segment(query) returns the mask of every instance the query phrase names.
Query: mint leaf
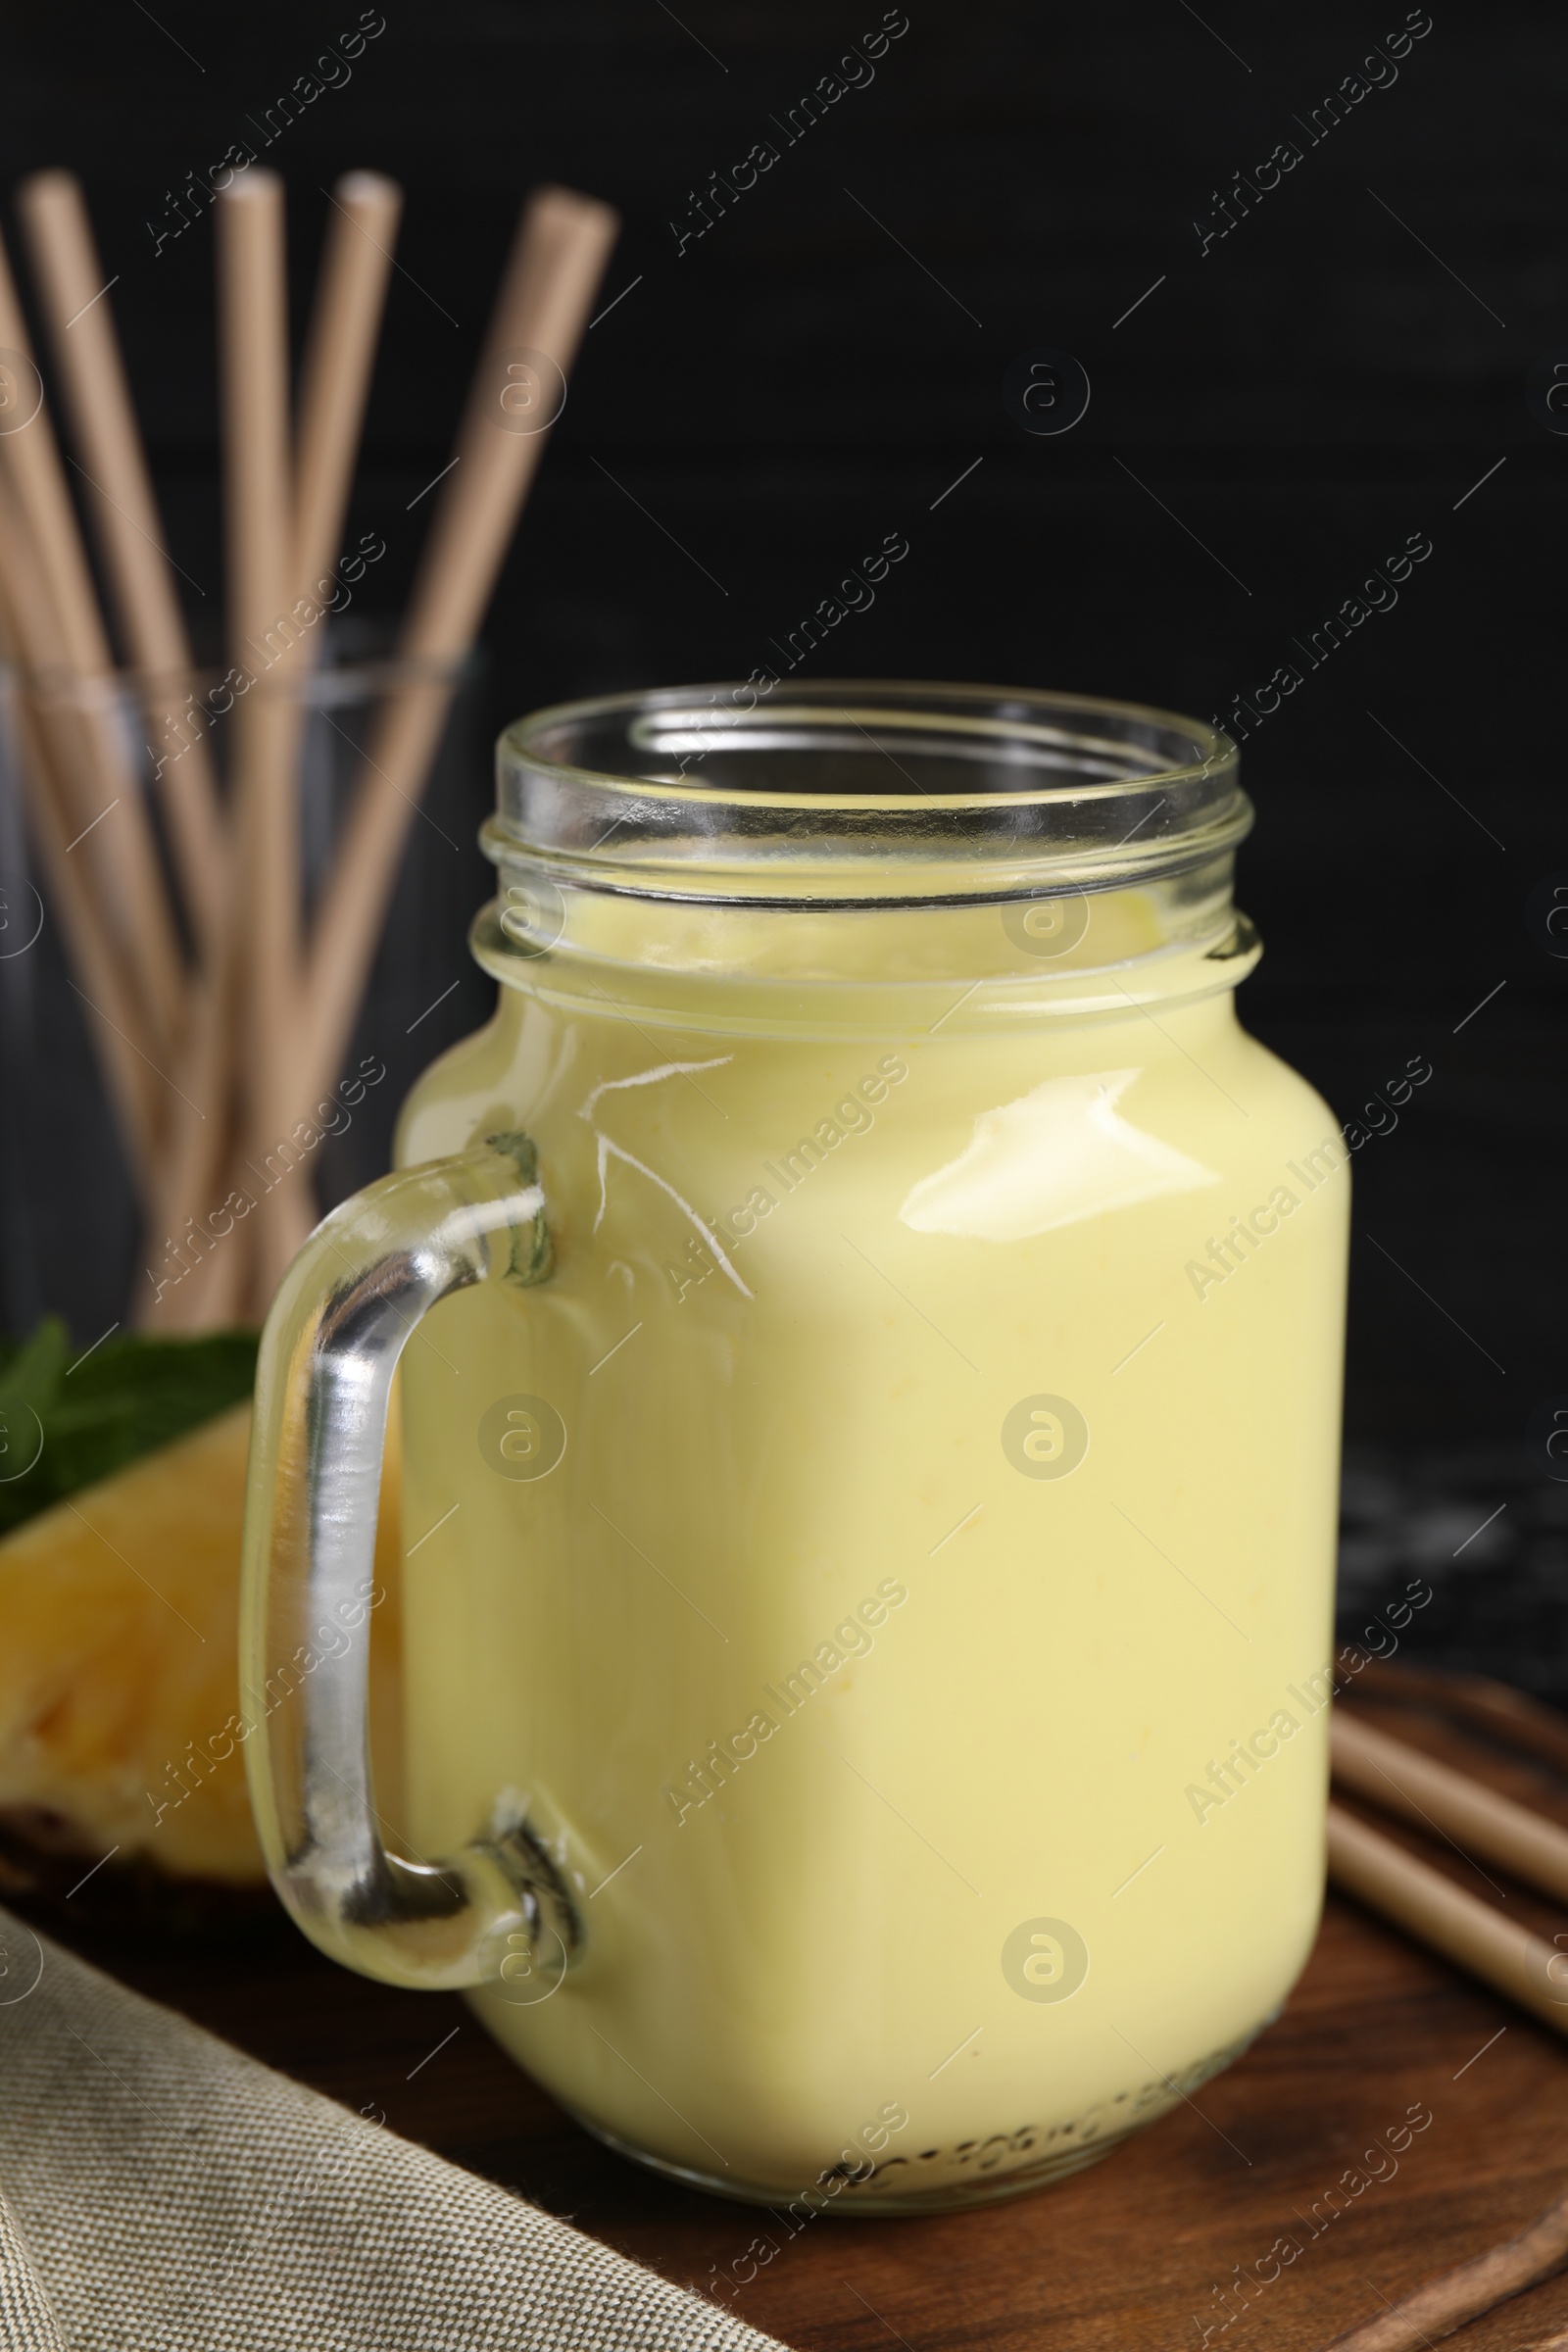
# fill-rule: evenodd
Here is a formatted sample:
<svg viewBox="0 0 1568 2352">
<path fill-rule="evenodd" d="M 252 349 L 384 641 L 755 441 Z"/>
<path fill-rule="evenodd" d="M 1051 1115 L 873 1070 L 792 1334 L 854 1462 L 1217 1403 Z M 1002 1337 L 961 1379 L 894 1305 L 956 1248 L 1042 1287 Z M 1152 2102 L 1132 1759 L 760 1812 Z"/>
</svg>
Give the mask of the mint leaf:
<svg viewBox="0 0 1568 2352">
<path fill-rule="evenodd" d="M 80 1358 L 61 1318 L 46 1317 L 25 1343 L 0 1341 L 0 1537 L 61 1500 L 175 1439 L 252 1393 L 259 1335 L 237 1330 L 185 1339 L 118 1334 Z"/>
</svg>

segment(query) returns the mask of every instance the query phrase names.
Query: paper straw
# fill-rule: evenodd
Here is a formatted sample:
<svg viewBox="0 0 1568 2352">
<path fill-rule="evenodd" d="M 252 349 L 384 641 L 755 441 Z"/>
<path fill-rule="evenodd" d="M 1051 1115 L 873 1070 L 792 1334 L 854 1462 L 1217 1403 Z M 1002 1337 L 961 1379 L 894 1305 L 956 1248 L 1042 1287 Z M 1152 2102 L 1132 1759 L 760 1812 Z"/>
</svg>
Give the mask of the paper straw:
<svg viewBox="0 0 1568 2352">
<path fill-rule="evenodd" d="M 9 490 L 0 490 L 0 657 L 15 665 L 22 774 L 31 827 L 70 957 L 84 987 L 84 1022 L 109 1092 L 135 1184 L 144 1192 L 150 1182 L 158 1118 L 154 1071 L 138 1047 L 114 1015 L 126 1013 L 113 944 L 90 896 L 86 867 L 73 858 L 57 754 L 21 678 L 21 668 L 32 666 L 21 615 L 31 612 L 35 622 L 40 590 Z"/>
<path fill-rule="evenodd" d="M 1383 2306 L 1371 2319 L 1335 2337 L 1325 2352 L 1423 2352 L 1509 2299 L 1560 2272 L 1568 2258 L 1568 2195 L 1542 2211 L 1516 2235 L 1435 2278 L 1393 2304 L 1374 2286 Z M 1517 2352 L 1559 2352 L 1568 2342 L 1568 2333 L 1557 2330 L 1517 2347 Z"/>
<path fill-rule="evenodd" d="M 353 172 L 338 181 L 302 372 L 297 466 L 288 553 L 289 574 L 295 593 L 316 599 L 333 561 L 348 500 L 402 201 L 397 184 L 375 173 Z M 241 1312 L 253 1272 L 248 1226 L 237 1222 L 196 1264 L 154 1297 L 152 1285 L 141 1299 L 142 1319 L 150 1329 L 192 1329 L 231 1320 Z M 188 1132 L 169 1168 L 151 1229 L 158 1250 L 221 1204 L 216 1198 L 230 1137 L 225 1126 L 220 1136 Z M 271 750 L 280 770 L 297 761 L 306 710 L 290 693 L 268 723 L 276 735 Z M 209 1065 L 219 1068 L 234 1016 L 221 991 L 203 1010 Z M 319 623 L 274 662 L 273 676 L 296 677 L 320 654 Z M 302 1237 L 312 1199 L 303 1176 L 295 1188 L 304 1198 L 279 1231 L 278 1251 Z M 230 961 L 222 985 L 232 994 L 241 977 Z"/>
<path fill-rule="evenodd" d="M 102 695 L 83 694 L 78 704 L 80 732 L 90 746 L 100 807 L 74 807 L 71 815 L 82 824 L 112 808 L 90 852 L 102 918 L 129 942 L 128 982 L 137 991 L 155 1051 L 166 1054 L 177 1039 L 183 1020 L 184 976 L 181 957 L 145 806 L 115 723 L 111 685 L 112 660 L 46 406 L 40 406 L 29 420 L 0 434 L 0 456 L 39 564 L 42 582 L 60 631 L 65 662 L 74 680 L 105 689 Z M 27 332 L 7 259 L 0 246 L 0 344 L 33 368 Z"/>
<path fill-rule="evenodd" d="M 285 695 L 268 674 L 279 662 L 284 622 L 293 604 L 283 185 L 273 172 L 251 168 L 216 198 L 231 650 L 234 665 L 254 679 L 234 709 L 236 884 L 232 932 L 244 974 L 239 1000 L 246 1045 L 244 1127 L 249 1153 L 264 1156 L 286 1137 L 294 1116 L 292 1084 L 299 1022 L 300 885 L 297 780 L 289 757 L 289 714 Z M 313 1222 L 306 1177 L 266 1191 L 258 1206 L 257 1243 L 269 1295 Z"/>
<path fill-rule="evenodd" d="M 529 416 L 503 404 L 509 390 L 529 389 L 530 377 L 507 372 L 522 352 L 542 353 L 560 374 L 538 370 L 530 382 L 548 400 L 569 372 L 619 221 L 610 207 L 566 190 L 554 187 L 537 192 L 525 206 L 446 483 L 432 525 L 399 648 L 399 658 L 439 671 L 459 663 L 472 643 L 544 447 L 549 429 L 514 430 Z M 299 1100 L 307 1102 L 329 1088 L 350 1036 L 391 897 L 410 823 L 439 743 L 452 694 L 450 679 L 434 674 L 429 683 L 402 685 L 391 694 L 373 733 L 355 801 L 313 931 L 308 970 Z"/>
<path fill-rule="evenodd" d="M 1568 2035 L 1568 1986 L 1560 1953 L 1543 1938 L 1518 1925 L 1332 1802 L 1328 1809 L 1328 1872 L 1334 1883 L 1465 1970 L 1498 1989 L 1561 2034 Z"/>
<path fill-rule="evenodd" d="M 228 847 L 203 720 L 190 717 L 185 698 L 194 683 L 194 663 L 80 182 L 56 170 L 24 180 L 18 197 L 60 374 L 85 466 L 87 506 L 95 524 L 126 650 L 143 674 L 140 684 L 160 771 L 154 776 L 202 965 L 161 1151 L 149 1184 L 143 1261 L 156 1270 L 163 1264 L 168 1242 L 201 1206 L 221 1159 L 228 1130 L 228 1047 L 220 971 L 228 876 Z M 162 1314 L 151 1284 L 131 1300 L 134 1320 L 177 1329 L 198 1305 L 189 1282 L 165 1292 Z"/>
<path fill-rule="evenodd" d="M 226 855 L 221 816 L 206 738 L 197 732 L 177 758 L 179 738 L 172 736 L 193 679 L 191 652 L 113 319 L 106 280 L 78 180 L 66 172 L 49 170 L 23 182 L 18 197 L 58 368 L 84 462 L 86 493 L 129 659 L 143 673 L 147 711 L 164 764 L 157 785 L 168 815 L 170 841 L 196 938 L 211 956 L 221 925 Z"/>
<path fill-rule="evenodd" d="M 389 178 L 369 172 L 353 172 L 337 181 L 301 377 L 292 564 L 297 592 L 314 597 L 332 567 L 347 508 L 403 200 L 401 188 Z"/>
<path fill-rule="evenodd" d="M 1331 1748 L 1334 1779 L 1379 1808 L 1451 1838 L 1463 1852 L 1480 1855 L 1561 1901 L 1568 1901 L 1568 1832 L 1547 1818 L 1492 1790 L 1480 1782 L 1338 1708 L 1332 1720 Z"/>
</svg>

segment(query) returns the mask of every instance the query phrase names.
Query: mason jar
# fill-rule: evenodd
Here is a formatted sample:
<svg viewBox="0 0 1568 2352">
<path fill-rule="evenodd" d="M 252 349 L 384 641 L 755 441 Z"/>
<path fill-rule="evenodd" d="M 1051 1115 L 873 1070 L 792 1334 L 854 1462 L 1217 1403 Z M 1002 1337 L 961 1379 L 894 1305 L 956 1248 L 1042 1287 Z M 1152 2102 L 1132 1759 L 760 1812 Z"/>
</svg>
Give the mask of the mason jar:
<svg viewBox="0 0 1568 2352">
<path fill-rule="evenodd" d="M 591 2132 L 667 2175 L 784 2211 L 898 2212 L 996 2199 L 1075 2170 L 1192 2092 L 1277 2014 L 1313 1942 L 1321 1892 L 1348 1177 L 1339 1126 L 1315 1092 L 1239 1025 L 1234 999 L 1260 947 L 1232 899 L 1233 858 L 1251 821 L 1232 743 L 1194 720 L 1129 705 L 1026 691 L 805 681 L 626 695 L 541 711 L 503 736 L 488 848 L 500 880 L 471 944 L 498 988 L 495 1017 L 423 1074 L 403 1108 L 394 1173 L 327 1217 L 285 1280 L 264 1339 L 248 1515 L 244 1683 L 270 1702 L 246 1754 L 273 1881 L 307 1934 L 348 1965 L 404 1985 L 463 1986 L 497 2040 Z M 406 1836 L 379 1820 L 366 1748 L 365 1626 L 388 1390 L 399 1362 L 406 1532 Z"/>
</svg>

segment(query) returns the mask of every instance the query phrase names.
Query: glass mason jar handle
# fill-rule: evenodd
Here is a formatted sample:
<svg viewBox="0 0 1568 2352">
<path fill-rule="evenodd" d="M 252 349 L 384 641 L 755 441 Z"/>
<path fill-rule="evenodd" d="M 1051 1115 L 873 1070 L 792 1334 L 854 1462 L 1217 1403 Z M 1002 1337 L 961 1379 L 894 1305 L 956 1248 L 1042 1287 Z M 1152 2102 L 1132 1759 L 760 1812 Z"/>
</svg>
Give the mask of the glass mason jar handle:
<svg viewBox="0 0 1568 2352">
<path fill-rule="evenodd" d="M 580 1951 L 581 1932 L 564 1879 L 521 1820 L 495 1819 L 451 1858 L 412 1860 L 386 1850 L 375 1809 L 368 1749 L 368 1661 L 378 1495 L 392 1373 L 419 1318 L 441 1298 L 483 1280 L 534 1285 L 550 1273 L 551 1246 L 533 1145 L 522 1134 L 498 1134 L 471 1152 L 390 1175 L 343 1204 L 318 1226 L 284 1277 L 265 1326 L 258 1369 L 246 1504 L 241 1604 L 240 1682 L 251 1797 L 272 1885 L 299 1926 L 326 1953 L 363 1973 L 404 1985 L 445 1988 L 478 1984 L 516 1967 L 562 1974 Z"/>
</svg>

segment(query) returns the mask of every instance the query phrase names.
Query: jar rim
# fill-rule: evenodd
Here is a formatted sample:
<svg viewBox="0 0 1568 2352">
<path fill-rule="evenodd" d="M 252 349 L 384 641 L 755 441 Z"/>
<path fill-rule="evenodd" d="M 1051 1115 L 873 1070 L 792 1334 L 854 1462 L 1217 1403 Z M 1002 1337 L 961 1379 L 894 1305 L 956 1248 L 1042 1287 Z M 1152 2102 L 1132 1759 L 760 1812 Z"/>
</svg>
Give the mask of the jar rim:
<svg viewBox="0 0 1568 2352">
<path fill-rule="evenodd" d="M 497 742 L 498 809 L 484 846 L 499 863 L 523 860 L 586 888 L 757 903 L 917 904 L 1114 888 L 1206 863 L 1234 849 L 1252 824 L 1233 741 L 1208 724 L 1142 704 L 1034 689 L 853 679 L 755 681 L 627 692 L 551 706 L 513 722 Z"/>
</svg>

